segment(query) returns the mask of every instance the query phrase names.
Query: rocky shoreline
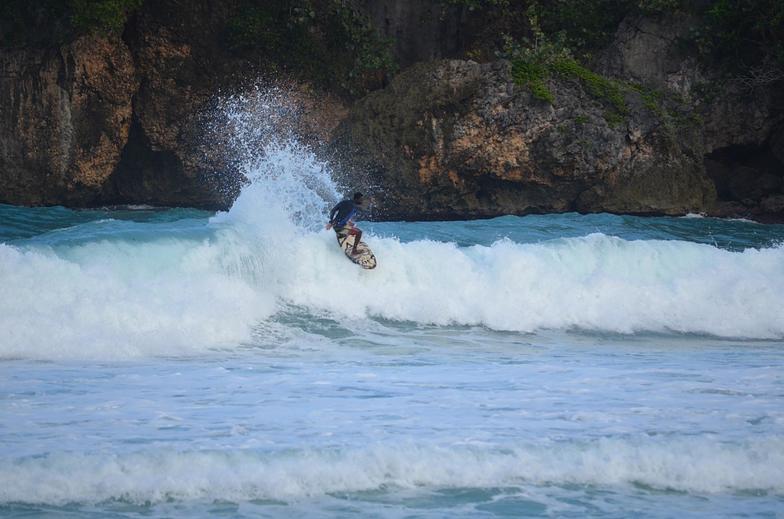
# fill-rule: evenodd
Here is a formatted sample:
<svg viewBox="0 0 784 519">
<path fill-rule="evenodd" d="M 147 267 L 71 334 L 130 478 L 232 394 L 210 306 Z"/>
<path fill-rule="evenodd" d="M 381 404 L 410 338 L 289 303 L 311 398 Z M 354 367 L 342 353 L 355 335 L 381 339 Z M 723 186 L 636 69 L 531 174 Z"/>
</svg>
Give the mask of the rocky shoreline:
<svg viewBox="0 0 784 519">
<path fill-rule="evenodd" d="M 780 82 L 752 88 L 739 84 L 723 84 L 708 96 L 701 90 L 720 82 L 679 50 L 682 34 L 689 29 L 688 19 L 636 18 L 621 22 L 610 45 L 594 59 L 593 67 L 616 91 L 609 100 L 591 82 L 596 76 L 566 68 L 545 79 L 550 98 L 543 101 L 515 76 L 514 64 L 505 59 L 467 59 L 444 42 L 418 42 L 420 52 L 429 59 L 417 62 L 409 40 L 398 42 L 400 61 L 414 63 L 386 80 L 385 85 L 362 96 L 345 96 L 293 75 L 287 82 L 293 103 L 305 116 L 296 129 L 303 139 L 321 143 L 320 149 L 346 183 L 375 193 L 380 202 L 374 219 L 458 219 L 547 212 L 600 212 L 659 215 L 701 214 L 784 222 L 784 92 Z M 0 203 L 89 207 L 119 204 L 142 204 L 220 209 L 231 204 L 241 179 L 216 140 L 207 139 L 211 106 L 218 92 L 240 92 L 255 79 L 247 57 L 228 51 L 218 29 L 232 16 L 230 6 L 206 0 L 187 6 L 171 0 L 143 9 L 127 22 L 121 35 L 84 35 L 56 48 L 0 47 Z M 375 8 L 367 12 L 405 36 L 400 28 L 416 5 L 391 13 Z M 441 23 L 456 23 L 447 16 Z"/>
</svg>

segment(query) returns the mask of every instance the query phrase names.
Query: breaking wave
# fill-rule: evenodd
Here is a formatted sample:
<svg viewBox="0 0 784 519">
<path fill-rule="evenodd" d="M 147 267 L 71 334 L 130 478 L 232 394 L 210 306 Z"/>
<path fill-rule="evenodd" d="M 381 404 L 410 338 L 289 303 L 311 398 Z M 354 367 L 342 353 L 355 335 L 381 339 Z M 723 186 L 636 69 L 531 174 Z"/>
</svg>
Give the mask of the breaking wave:
<svg viewBox="0 0 784 519">
<path fill-rule="evenodd" d="M 119 500 L 142 504 L 179 500 L 220 500 L 239 501 L 256 499 L 293 500 L 339 492 L 357 492 L 409 488 L 492 488 L 528 485 L 643 485 L 657 489 L 699 493 L 712 493 L 745 491 L 784 492 L 784 442 L 779 438 L 759 439 L 740 444 L 729 444 L 702 438 L 683 438 L 666 441 L 641 441 L 607 439 L 586 443 L 553 443 L 496 448 L 466 445 L 444 447 L 425 444 L 381 445 L 350 449 L 296 450 L 267 453 L 252 451 L 148 451 L 126 454 L 54 454 L 0 462 L 0 502 L 48 504 L 91 503 Z"/>
</svg>

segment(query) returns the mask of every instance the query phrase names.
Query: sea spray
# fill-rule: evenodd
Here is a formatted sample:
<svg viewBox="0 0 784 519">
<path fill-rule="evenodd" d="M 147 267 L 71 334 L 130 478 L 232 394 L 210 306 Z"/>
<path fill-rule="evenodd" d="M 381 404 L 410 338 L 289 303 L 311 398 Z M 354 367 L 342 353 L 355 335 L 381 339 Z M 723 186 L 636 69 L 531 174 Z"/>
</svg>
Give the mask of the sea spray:
<svg viewBox="0 0 784 519">
<path fill-rule="evenodd" d="M 298 123 L 302 117 L 301 107 L 281 88 L 261 88 L 257 86 L 248 92 L 218 99 L 207 136 L 221 140 L 226 162 L 232 163 L 244 179 L 242 190 L 229 211 L 215 216 L 213 222 L 228 222 L 253 227 L 265 238 L 273 239 L 284 230 L 292 232 L 291 224 L 302 229 L 313 231 L 323 225 L 324 213 L 340 198 L 340 190 L 327 163 L 317 158 L 311 147 L 305 144 L 299 134 L 300 129 Z"/>
</svg>

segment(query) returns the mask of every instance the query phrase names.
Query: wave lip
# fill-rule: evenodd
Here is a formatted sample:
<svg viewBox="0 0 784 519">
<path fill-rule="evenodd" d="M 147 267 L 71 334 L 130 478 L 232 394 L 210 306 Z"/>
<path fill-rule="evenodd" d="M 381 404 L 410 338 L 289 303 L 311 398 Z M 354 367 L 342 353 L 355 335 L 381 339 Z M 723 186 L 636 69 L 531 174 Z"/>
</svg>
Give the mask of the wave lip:
<svg viewBox="0 0 784 519">
<path fill-rule="evenodd" d="M 499 447 L 469 445 L 437 446 L 426 444 L 377 445 L 363 448 L 322 450 L 297 450 L 269 453 L 249 451 L 162 451 L 125 454 L 56 454 L 12 460 L 0 460 L 0 502 L 37 504 L 98 503 L 114 500 L 142 503 L 219 499 L 238 502 L 255 499 L 294 500 L 340 492 L 355 492 L 403 488 L 487 488 L 574 484 L 600 486 L 643 485 L 651 488 L 701 494 L 753 491 L 784 495 L 784 438 L 753 439 L 739 445 L 708 438 L 683 438 L 664 441 L 637 441 L 618 439 L 604 439 L 586 443 L 556 443 Z"/>
</svg>

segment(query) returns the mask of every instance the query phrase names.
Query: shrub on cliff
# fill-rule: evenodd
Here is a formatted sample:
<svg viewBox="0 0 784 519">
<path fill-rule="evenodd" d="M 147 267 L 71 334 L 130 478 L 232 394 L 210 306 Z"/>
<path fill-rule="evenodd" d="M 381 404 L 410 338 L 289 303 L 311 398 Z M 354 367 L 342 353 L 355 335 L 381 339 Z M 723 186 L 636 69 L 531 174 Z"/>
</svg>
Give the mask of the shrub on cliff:
<svg viewBox="0 0 784 519">
<path fill-rule="evenodd" d="M 747 82 L 751 87 L 784 79 L 784 0 L 718 0 L 708 3 L 701 14 L 702 26 L 696 29 L 693 38 L 701 55 L 709 59 L 735 78 Z"/>
<path fill-rule="evenodd" d="M 389 41 L 381 37 L 368 19 L 348 2 L 340 0 L 245 0 L 234 17 L 229 22 L 226 29 L 226 43 L 233 51 L 257 58 L 261 63 L 272 70 L 283 69 L 302 73 L 310 78 L 352 95 L 362 94 L 370 88 L 378 87 L 386 75 L 396 69 Z"/>
<path fill-rule="evenodd" d="M 121 32 L 129 14 L 140 7 L 145 0 L 4 0 L 0 5 L 0 47 L 32 45 L 37 46 L 57 45 L 82 34 L 90 32 L 104 33 Z"/>
<path fill-rule="evenodd" d="M 77 31 L 84 32 L 118 32 L 122 30 L 129 13 L 141 7 L 145 0 L 70 0 L 71 20 Z"/>
<path fill-rule="evenodd" d="M 562 32 L 550 37 L 540 27 L 535 9 L 529 9 L 528 13 L 532 36 L 518 41 L 510 37 L 506 37 L 503 51 L 498 54 L 510 61 L 512 78 L 517 85 L 528 88 L 534 98 L 558 106 L 558 100 L 551 90 L 551 80 L 561 80 L 579 84 L 581 88 L 604 106 L 604 118 L 610 126 L 617 126 L 630 116 L 630 102 L 639 103 L 661 122 L 665 137 L 674 138 L 678 126 L 693 125 L 695 121 L 691 112 L 684 110 L 683 100 L 676 96 L 641 85 L 604 76 L 592 70 L 575 58 Z"/>
<path fill-rule="evenodd" d="M 511 28 L 501 25 L 494 27 L 496 34 L 507 33 L 520 40 L 525 33 L 532 39 L 537 28 L 552 41 L 557 40 L 582 62 L 589 62 L 595 52 L 604 48 L 611 42 L 622 20 L 639 16 L 687 16 L 693 25 L 691 33 L 683 42 L 682 48 L 701 60 L 706 67 L 723 72 L 726 77 L 754 86 L 784 79 L 784 1 L 780 0 L 621 0 L 439 0 L 448 5 L 461 7 L 474 16 L 484 16 L 488 22 L 514 19 L 523 25 L 534 16 L 539 26 Z M 496 37 L 497 51 L 505 44 Z"/>
<path fill-rule="evenodd" d="M 551 75 L 557 75 L 564 78 L 579 81 L 587 92 L 607 106 L 606 117 L 609 122 L 617 123 L 627 114 L 628 109 L 624 96 L 630 87 L 618 81 L 607 78 L 590 70 L 578 62 L 573 55 L 564 32 L 560 32 L 551 37 L 547 36 L 540 26 L 537 8 L 533 6 L 527 10 L 532 37 L 523 39 L 522 44 L 507 36 L 505 42 L 504 51 L 500 54 L 511 61 L 512 77 L 518 85 L 528 87 L 535 98 L 553 104 L 555 99 L 547 83 Z"/>
</svg>

